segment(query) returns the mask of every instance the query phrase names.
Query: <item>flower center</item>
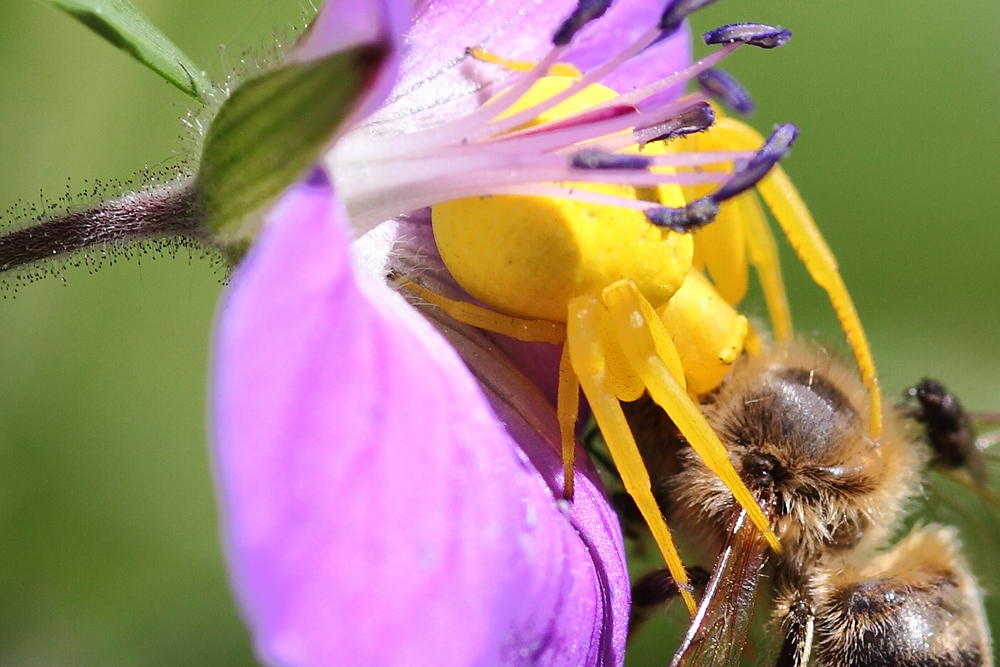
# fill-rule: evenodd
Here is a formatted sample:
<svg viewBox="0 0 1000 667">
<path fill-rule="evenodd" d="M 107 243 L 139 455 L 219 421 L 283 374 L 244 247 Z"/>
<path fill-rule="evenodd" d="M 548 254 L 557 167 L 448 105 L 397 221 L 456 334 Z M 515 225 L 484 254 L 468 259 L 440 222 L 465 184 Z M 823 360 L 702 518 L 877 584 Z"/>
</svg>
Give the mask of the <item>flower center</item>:
<svg viewBox="0 0 1000 667">
<path fill-rule="evenodd" d="M 787 42 L 789 32 L 759 24 L 737 24 L 706 33 L 706 40 L 722 48 L 682 70 L 620 96 L 595 85 L 639 53 L 679 28 L 685 16 L 707 2 L 672 2 L 656 25 L 634 42 L 578 79 L 561 78 L 558 92 L 552 80 L 542 85 L 548 94 L 538 94 L 538 83 L 551 79 L 550 68 L 559 64 L 573 35 L 585 22 L 603 14 L 602 3 L 584 2 L 554 35 L 552 49 L 528 71 L 515 73 L 512 83 L 472 113 L 424 130 L 389 136 L 371 136 L 362 128 L 341 138 L 327 160 L 358 236 L 387 219 L 442 202 L 492 195 L 527 195 L 614 206 L 642 211 L 655 223 L 683 231 L 710 221 L 719 202 L 754 185 L 746 178 L 725 197 L 705 198 L 689 205 L 634 196 L 634 188 L 734 182 L 744 169 L 706 171 L 692 168 L 724 162 L 746 167 L 760 161 L 772 166 L 791 142 L 787 137 L 765 155 L 742 151 L 695 152 L 647 151 L 637 156 L 637 148 L 653 142 L 705 129 L 715 120 L 709 98 L 739 99 L 732 78 L 711 74 L 713 67 L 745 43 L 770 48 Z M 699 91 L 668 100 L 662 95 L 694 79 L 703 83 Z M 611 184 L 631 189 L 579 188 L 583 182 Z"/>
<path fill-rule="evenodd" d="M 548 186 L 566 191 L 554 196 L 507 194 L 461 198 L 432 206 L 433 235 L 445 266 L 463 288 L 481 302 L 497 310 L 523 318 L 562 321 L 566 315 L 566 303 L 583 294 L 599 297 L 606 286 L 620 279 L 631 279 L 654 306 L 662 305 L 678 290 L 693 261 L 693 237 L 650 224 L 641 211 L 614 203 L 620 201 L 684 207 L 685 201 L 678 184 L 665 183 L 649 188 L 619 183 L 567 182 Z M 619 169 L 628 172 L 646 169 L 651 157 L 668 154 L 661 143 L 648 144 L 642 152 L 636 145 L 626 145 L 621 153 L 612 153 L 600 148 L 579 148 L 568 171 L 589 174 L 596 170 Z M 617 98 L 615 91 L 593 83 L 512 131 L 527 134 L 539 126 L 552 125 Z M 575 79 L 549 76 L 540 79 L 501 117 L 518 117 L 520 110 L 537 107 L 575 87 Z M 671 167 L 656 167 L 654 174 L 676 174 Z M 619 139 L 632 143 L 631 133 L 626 132 Z M 609 203 L 598 203 L 590 199 L 606 199 Z"/>
</svg>

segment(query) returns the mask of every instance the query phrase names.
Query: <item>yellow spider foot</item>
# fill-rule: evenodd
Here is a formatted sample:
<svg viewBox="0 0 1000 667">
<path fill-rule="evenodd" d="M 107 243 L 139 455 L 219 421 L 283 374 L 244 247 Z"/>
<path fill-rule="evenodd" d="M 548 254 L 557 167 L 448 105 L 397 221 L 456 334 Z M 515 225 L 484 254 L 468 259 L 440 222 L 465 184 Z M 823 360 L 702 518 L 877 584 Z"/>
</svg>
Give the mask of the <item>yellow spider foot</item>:
<svg viewBox="0 0 1000 667">
<path fill-rule="evenodd" d="M 562 344 L 566 339 L 565 327 L 562 323 L 543 320 L 519 318 L 505 315 L 468 302 L 448 298 L 396 274 L 392 279 L 401 288 L 412 292 L 425 301 L 443 310 L 456 321 L 489 331 L 512 337 L 523 341 Z"/>
<path fill-rule="evenodd" d="M 578 379 L 572 368 L 569 350 L 569 346 L 564 344 L 560 360 L 558 393 L 557 398 L 557 416 L 560 428 L 564 474 L 564 499 L 572 500 L 574 489 L 574 472 L 576 437 L 576 426 L 579 410 L 579 397 L 580 387 Z"/>
<path fill-rule="evenodd" d="M 746 509 L 752 522 L 765 536 L 771 547 L 780 554 L 781 548 L 766 516 L 730 461 L 727 451 L 688 392 L 684 378 L 684 368 L 677 350 L 666 327 L 634 285 L 626 280 L 611 285 L 604 291 L 603 299 L 616 333 L 618 342 L 626 357 L 630 367 L 639 375 L 645 388 L 656 403 L 662 407 L 708 468 L 725 483 L 740 506 Z"/>
<path fill-rule="evenodd" d="M 862 380 L 870 394 L 870 433 L 875 440 L 881 437 L 883 427 L 882 398 L 878 376 L 867 338 L 850 295 L 838 270 L 835 258 L 823 238 L 797 190 L 780 167 L 776 167 L 769 176 L 762 180 L 757 188 L 771 209 L 793 247 L 815 282 L 826 291 L 842 328 L 855 356 Z"/>
<path fill-rule="evenodd" d="M 856 358 L 862 380 L 869 391 L 871 408 L 870 433 L 877 440 L 882 434 L 882 403 L 880 386 L 869 344 L 851 297 L 839 273 L 835 257 L 825 241 L 802 198 L 781 167 L 776 165 L 757 184 L 757 190 L 766 202 L 791 245 L 815 282 L 826 291 L 842 328 Z M 745 124 L 730 118 L 719 118 L 715 129 L 732 148 L 759 146 L 763 141 L 762 136 Z"/>
<path fill-rule="evenodd" d="M 627 492 L 632 497 L 649 528 L 671 574 L 679 589 L 690 614 L 694 614 L 696 607 L 687 573 L 660 509 L 653 495 L 649 476 L 615 391 L 615 380 L 608 372 L 607 358 L 599 335 L 602 306 L 595 297 L 582 296 L 570 301 L 567 345 L 573 369 L 577 376 Z"/>
</svg>

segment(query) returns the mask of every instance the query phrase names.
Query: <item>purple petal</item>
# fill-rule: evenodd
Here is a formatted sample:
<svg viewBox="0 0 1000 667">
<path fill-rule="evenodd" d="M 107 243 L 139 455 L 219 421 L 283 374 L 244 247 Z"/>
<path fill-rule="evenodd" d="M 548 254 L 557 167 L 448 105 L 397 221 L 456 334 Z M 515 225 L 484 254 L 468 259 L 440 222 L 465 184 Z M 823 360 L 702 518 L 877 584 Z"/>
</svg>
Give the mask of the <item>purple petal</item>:
<svg viewBox="0 0 1000 667">
<path fill-rule="evenodd" d="M 404 39 L 407 49 L 397 84 L 384 108 L 377 113 L 376 120 L 393 120 L 396 129 L 408 129 L 405 120 L 414 117 L 413 127 L 429 119 L 441 119 L 466 113 L 484 102 L 483 94 L 498 78 L 496 68 L 462 57 L 468 47 L 481 46 L 506 58 L 534 61 L 541 58 L 551 47 L 551 36 L 576 5 L 575 0 L 518 0 L 503 2 L 487 2 L 483 0 L 452 0 L 427 3 L 418 8 L 413 25 Z M 662 7 L 660 0 L 617 0 L 603 17 L 591 23 L 578 34 L 565 58 L 587 71 L 627 46 L 639 36 L 657 24 Z M 686 67 L 690 59 L 690 33 L 685 29 L 655 45 L 629 61 L 605 79 L 604 84 L 624 92 Z"/>
<path fill-rule="evenodd" d="M 306 32 L 293 48 L 292 57 L 301 61 L 318 59 L 337 52 L 362 45 L 385 42 L 395 46 L 410 25 L 412 12 L 409 0 L 334 0 L 326 3 L 319 11 Z"/>
<path fill-rule="evenodd" d="M 344 216 L 327 183 L 315 179 L 290 189 L 272 212 L 263 233 L 237 273 L 218 318 L 214 385 L 216 464 L 230 565 L 235 588 L 262 658 L 275 666 L 306 667 L 351 664 L 534 664 L 609 665 L 622 663 L 628 607 L 628 581 L 617 520 L 590 476 L 581 474 L 576 500 L 567 515 L 552 498 L 560 484 L 551 405 L 527 387 L 501 400 L 513 380 L 483 361 L 506 431 L 454 349 L 415 311 L 378 281 L 356 273 L 347 255 L 349 236 Z"/>
<path fill-rule="evenodd" d="M 297 42 L 290 55 L 290 60 L 301 61 L 316 60 L 340 51 L 366 45 L 384 45 L 388 52 L 378 74 L 371 83 L 353 113 L 355 121 L 366 117 L 381 105 L 390 93 L 395 83 L 399 66 L 402 36 L 411 23 L 412 13 L 410 0 L 333 0 L 324 4 L 302 38 Z M 343 127 L 348 127 L 353 123 L 346 123 Z"/>
<path fill-rule="evenodd" d="M 585 73 L 599 65 L 612 53 L 616 52 L 634 41 L 641 35 L 656 24 L 662 11 L 662 3 L 635 0 L 616 4 L 600 22 L 599 30 L 593 26 L 580 34 L 567 58 Z M 619 92 L 626 92 L 674 73 L 686 67 L 691 62 L 691 34 L 686 24 L 684 28 L 632 58 L 605 78 L 601 83 Z"/>
</svg>

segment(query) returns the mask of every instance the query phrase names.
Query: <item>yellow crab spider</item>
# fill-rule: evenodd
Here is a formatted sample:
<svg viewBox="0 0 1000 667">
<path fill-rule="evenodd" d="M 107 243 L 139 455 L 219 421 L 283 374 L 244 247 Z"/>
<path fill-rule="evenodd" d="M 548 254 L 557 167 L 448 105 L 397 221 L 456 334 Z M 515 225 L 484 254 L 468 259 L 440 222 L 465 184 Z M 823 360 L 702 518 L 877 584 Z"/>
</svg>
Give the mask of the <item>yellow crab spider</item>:
<svg viewBox="0 0 1000 667">
<path fill-rule="evenodd" d="M 443 259 L 458 284 L 489 308 L 444 298 L 409 282 L 407 286 L 460 321 L 525 340 L 564 344 L 557 409 L 562 433 L 566 491 L 571 494 L 578 391 L 582 386 L 629 493 L 634 497 L 691 609 L 694 604 L 681 561 L 650 488 L 650 481 L 619 402 L 637 400 L 647 389 L 672 417 L 710 467 L 730 485 L 739 503 L 760 514 L 758 526 L 769 525 L 728 460 L 725 450 L 688 393 L 684 365 L 664 321 L 653 311 L 683 291 L 692 307 L 683 308 L 670 319 L 711 363 L 716 385 L 742 351 L 748 323 L 720 298 L 711 298 L 712 286 L 692 269 L 693 237 L 652 225 L 641 211 L 571 200 L 512 196 L 456 200 L 433 207 L 434 236 Z M 565 78 L 549 77 L 539 82 L 519 104 L 528 105 L 569 85 Z M 588 107 L 615 95 L 608 88 L 592 87 L 571 101 Z M 656 194 L 657 204 L 685 205 L 678 185 L 660 185 Z M 636 188 L 601 185 L 591 190 L 636 198 Z M 684 330 L 686 315 L 696 307 L 704 334 Z M 555 107 L 552 116 L 566 115 L 566 110 Z M 714 335 L 709 335 L 707 322 L 715 323 Z M 648 152 L 665 152 L 661 147 L 650 146 Z"/>
<path fill-rule="evenodd" d="M 713 390 L 742 352 L 760 347 L 745 318 L 732 308 L 746 290 L 748 257 L 759 273 L 776 336 L 787 339 L 792 330 L 773 239 L 755 194 L 745 191 L 756 186 L 814 279 L 828 291 L 872 394 L 873 433 L 879 433 L 878 383 L 863 332 L 829 251 L 794 188 L 776 165 L 796 136 L 794 126 L 781 126 L 766 141 L 741 123 L 715 116 L 699 93 L 659 106 L 649 121 L 635 105 L 638 101 L 707 69 L 709 57 L 675 76 L 624 96 L 577 76 L 544 76 L 553 60 L 547 57 L 511 94 L 501 93 L 482 108 L 493 119 L 454 148 L 488 144 L 483 172 L 521 184 L 509 189 L 494 185 L 486 196 L 457 197 L 432 206 L 432 227 L 441 258 L 458 285 L 479 303 L 445 297 L 399 277 L 396 281 L 464 323 L 522 340 L 562 344 L 557 404 L 567 496 L 571 495 L 578 396 L 582 388 L 626 488 L 644 517 L 690 612 L 695 608 L 688 577 L 650 487 L 649 476 L 620 404 L 648 393 L 666 412 L 698 454 L 726 485 L 776 552 L 781 548 L 763 512 L 736 472 L 718 438 L 702 414 L 697 397 Z M 676 136 L 711 126 L 691 150 Z M 721 182 L 721 187 L 702 197 L 684 187 Z M 691 111 L 703 120 L 670 125 Z M 538 184 L 532 174 L 561 174 Z M 697 269 L 703 265 L 710 272 L 715 286 Z M 489 172 L 492 159 L 503 167 Z M 511 70 L 529 66 L 513 62 Z"/>
</svg>

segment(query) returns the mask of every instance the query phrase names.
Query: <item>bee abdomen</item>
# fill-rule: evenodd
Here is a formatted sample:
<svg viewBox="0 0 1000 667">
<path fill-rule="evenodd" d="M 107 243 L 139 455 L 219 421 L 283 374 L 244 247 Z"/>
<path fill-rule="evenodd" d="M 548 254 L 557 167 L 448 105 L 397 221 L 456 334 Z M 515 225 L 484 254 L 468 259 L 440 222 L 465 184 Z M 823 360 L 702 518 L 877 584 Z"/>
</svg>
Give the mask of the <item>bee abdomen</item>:
<svg viewBox="0 0 1000 667">
<path fill-rule="evenodd" d="M 929 526 L 909 536 L 889 553 L 881 555 L 862 572 L 843 571 L 831 577 L 821 612 L 817 616 L 817 664 L 821 667 L 971 667 L 992 665 L 990 641 L 981 602 L 981 595 L 970 573 L 957 555 L 955 531 L 937 526 Z"/>
</svg>

